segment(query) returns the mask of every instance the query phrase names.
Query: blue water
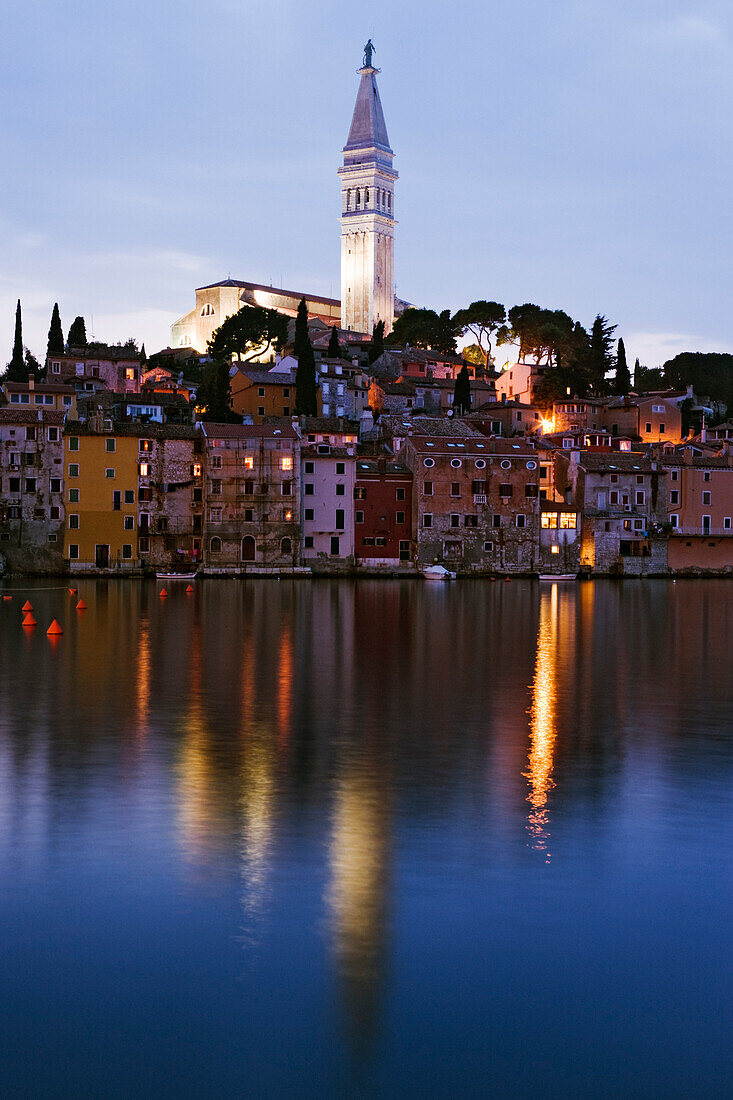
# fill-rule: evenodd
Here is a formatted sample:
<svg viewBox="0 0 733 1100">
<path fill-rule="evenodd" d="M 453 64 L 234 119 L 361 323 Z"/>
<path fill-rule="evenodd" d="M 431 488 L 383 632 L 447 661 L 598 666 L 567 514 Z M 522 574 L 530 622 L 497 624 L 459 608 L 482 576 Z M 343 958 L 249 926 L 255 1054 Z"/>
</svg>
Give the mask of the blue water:
<svg viewBox="0 0 733 1100">
<path fill-rule="evenodd" d="M 733 855 L 733 585 L 726 581 L 569 583 L 253 581 L 200 582 L 192 596 L 175 584 L 167 601 L 147 582 L 80 582 L 85 614 L 57 582 L 23 581 L 0 606 L 0 1094 L 4 1097 L 478 1096 L 719 1097 L 731 1095 Z M 30 595 L 38 625 L 32 633 L 20 627 L 20 603 Z M 44 632 L 54 615 L 65 630 L 56 644 Z"/>
</svg>

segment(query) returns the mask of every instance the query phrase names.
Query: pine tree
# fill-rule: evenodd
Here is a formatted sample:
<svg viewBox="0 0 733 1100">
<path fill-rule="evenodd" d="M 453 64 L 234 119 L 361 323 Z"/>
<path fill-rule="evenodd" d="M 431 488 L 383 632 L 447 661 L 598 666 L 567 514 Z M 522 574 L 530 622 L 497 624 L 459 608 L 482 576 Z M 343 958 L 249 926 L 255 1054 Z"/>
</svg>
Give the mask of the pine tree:
<svg viewBox="0 0 733 1100">
<path fill-rule="evenodd" d="M 455 380 L 453 408 L 455 416 L 465 415 L 470 411 L 471 405 L 470 380 L 467 365 L 464 363 Z"/>
<path fill-rule="evenodd" d="M 383 320 L 379 320 L 373 327 L 372 340 L 369 350 L 368 356 L 368 360 L 370 364 L 376 361 L 382 355 L 384 348 L 384 332 L 385 326 Z"/>
<path fill-rule="evenodd" d="M 87 340 L 84 317 L 78 315 L 73 322 L 69 330 L 67 342 L 68 346 L 78 348 L 87 346 Z"/>
<path fill-rule="evenodd" d="M 5 377 L 6 381 L 11 381 L 22 382 L 27 381 L 28 375 L 24 360 L 24 351 L 22 337 L 22 324 L 21 303 L 18 299 L 16 311 L 14 344 L 11 359 L 7 366 Z"/>
<path fill-rule="evenodd" d="M 63 332 L 60 317 L 58 303 L 55 303 L 53 308 L 50 326 L 48 334 L 47 353 L 47 357 L 63 355 L 65 349 Z"/>
<path fill-rule="evenodd" d="M 296 321 L 294 343 L 294 354 L 297 359 L 295 411 L 296 415 L 313 416 L 317 415 L 317 393 L 315 359 L 308 329 L 308 314 L 304 296 L 299 303 Z"/>
<path fill-rule="evenodd" d="M 338 328 L 334 325 L 331 330 L 327 352 L 327 356 L 330 358 L 340 358 L 341 352 L 338 336 Z"/>
<path fill-rule="evenodd" d="M 621 337 L 618 342 L 617 350 L 616 373 L 615 389 L 618 394 L 622 395 L 626 395 L 629 391 L 631 387 L 631 378 L 627 363 L 624 342 Z"/>
<path fill-rule="evenodd" d="M 144 367 L 147 362 L 147 356 L 144 343 L 143 341 L 140 352 L 140 360 L 141 368 Z"/>
<path fill-rule="evenodd" d="M 615 357 L 612 352 L 615 325 L 611 325 L 605 316 L 597 315 L 594 321 L 591 332 L 588 365 L 593 392 L 597 395 L 601 395 L 607 392 L 606 373 L 615 366 Z"/>
</svg>

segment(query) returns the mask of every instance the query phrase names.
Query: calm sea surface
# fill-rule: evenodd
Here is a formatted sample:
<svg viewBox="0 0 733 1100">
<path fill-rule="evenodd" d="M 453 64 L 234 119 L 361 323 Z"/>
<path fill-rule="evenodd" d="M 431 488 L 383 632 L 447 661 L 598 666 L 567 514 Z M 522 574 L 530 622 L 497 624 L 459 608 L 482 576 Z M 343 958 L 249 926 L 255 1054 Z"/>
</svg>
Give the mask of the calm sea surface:
<svg viewBox="0 0 733 1100">
<path fill-rule="evenodd" d="M 559 583 L 231 581 L 198 582 L 193 596 L 176 584 L 162 601 L 153 582 L 80 582 L 84 616 L 58 581 L 20 581 L 0 607 L 0 1092 L 3 1097 L 434 1097 L 730 1097 L 733 1066 L 733 583 L 722 581 Z M 20 629 L 20 604 L 30 596 L 39 625 L 31 634 Z M 57 644 L 44 635 L 52 616 L 65 628 Z"/>
</svg>

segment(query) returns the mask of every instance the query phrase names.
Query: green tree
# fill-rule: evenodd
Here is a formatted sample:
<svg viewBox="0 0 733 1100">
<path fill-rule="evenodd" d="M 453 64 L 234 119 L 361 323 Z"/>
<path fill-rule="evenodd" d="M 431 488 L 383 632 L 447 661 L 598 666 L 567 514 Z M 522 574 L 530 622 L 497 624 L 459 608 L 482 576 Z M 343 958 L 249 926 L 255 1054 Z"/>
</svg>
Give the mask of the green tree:
<svg viewBox="0 0 733 1100">
<path fill-rule="evenodd" d="M 470 379 L 466 363 L 465 362 L 455 378 L 453 407 L 455 415 L 461 416 L 470 412 L 471 402 Z"/>
<path fill-rule="evenodd" d="M 327 351 L 327 357 L 332 358 L 339 358 L 341 354 L 337 326 L 332 326 Z"/>
<path fill-rule="evenodd" d="M 18 299 L 16 310 L 14 341 L 11 358 L 6 368 L 5 377 L 6 381 L 24 382 L 28 379 L 24 358 L 24 350 L 22 338 L 22 318 L 21 303 Z"/>
<path fill-rule="evenodd" d="M 733 408 L 733 355 L 726 353 L 713 353 L 683 352 L 664 363 L 662 370 L 665 385 L 684 390 L 690 384 L 698 397 L 709 397 L 712 402 L 719 407 L 725 405 L 729 411 Z M 649 373 L 643 377 L 646 386 Z"/>
<path fill-rule="evenodd" d="M 40 380 L 42 377 L 43 369 L 40 363 L 29 349 L 25 346 L 24 351 L 24 367 L 26 379 Z"/>
<path fill-rule="evenodd" d="M 625 395 L 631 390 L 631 378 L 626 358 L 624 341 L 621 337 L 618 342 L 616 360 L 616 369 L 615 390 L 618 395 Z"/>
<path fill-rule="evenodd" d="M 463 359 L 475 366 L 484 367 L 485 363 L 485 356 L 478 344 L 473 344 L 464 347 L 461 352 Z"/>
<path fill-rule="evenodd" d="M 294 343 L 294 354 L 297 359 L 295 410 L 296 415 L 313 416 L 317 415 L 317 392 L 315 359 L 308 329 L 308 315 L 306 302 L 304 296 L 299 303 L 296 320 Z"/>
<path fill-rule="evenodd" d="M 506 311 L 504 305 L 498 303 L 481 300 L 473 302 L 466 309 L 460 310 L 453 316 L 453 321 L 457 328 L 458 334 L 463 335 L 467 332 L 471 332 L 476 339 L 479 347 L 484 355 L 484 366 L 488 370 L 491 364 L 492 341 L 493 335 L 505 329 L 506 317 Z"/>
<path fill-rule="evenodd" d="M 432 310 L 410 307 L 396 320 L 392 331 L 384 342 L 388 345 L 433 350 L 445 353 L 455 353 L 458 328 L 454 323 L 449 310 L 444 310 L 439 314 Z"/>
<path fill-rule="evenodd" d="M 385 340 L 384 330 L 385 328 L 384 321 L 380 320 L 373 327 L 372 339 L 368 353 L 368 361 L 370 364 L 376 361 L 383 353 Z"/>
<path fill-rule="evenodd" d="M 641 370 L 639 358 L 637 357 L 635 361 L 633 379 L 633 384 L 634 390 L 638 392 L 640 384 Z"/>
<path fill-rule="evenodd" d="M 589 358 L 588 362 L 591 384 L 594 394 L 601 395 L 608 391 L 608 384 L 606 380 L 606 374 L 615 368 L 615 356 L 613 352 L 613 334 L 617 326 L 611 324 L 605 316 L 598 314 L 594 320 L 590 336 Z"/>
<path fill-rule="evenodd" d="M 202 379 L 197 392 L 196 404 L 201 416 L 207 420 L 219 423 L 224 423 L 237 419 L 233 413 L 231 407 L 230 374 L 231 366 L 226 360 L 212 360 L 204 364 L 202 372 Z"/>
<path fill-rule="evenodd" d="M 77 316 L 72 323 L 69 330 L 67 341 L 69 348 L 73 347 L 78 348 L 87 347 L 87 338 L 84 318 L 81 316 Z"/>
<path fill-rule="evenodd" d="M 145 348 L 144 341 L 140 350 L 140 360 L 141 368 L 144 368 L 147 361 L 147 356 Z"/>
<path fill-rule="evenodd" d="M 47 357 L 63 355 L 65 350 L 64 339 L 59 310 L 58 303 L 54 303 L 48 336 L 47 351 Z"/>
<path fill-rule="evenodd" d="M 275 310 L 257 306 L 251 307 L 245 306 L 227 319 L 214 332 L 208 343 L 208 350 L 212 358 L 230 361 L 235 359 L 244 363 L 265 355 L 270 348 L 279 353 L 287 342 L 287 317 Z"/>
</svg>

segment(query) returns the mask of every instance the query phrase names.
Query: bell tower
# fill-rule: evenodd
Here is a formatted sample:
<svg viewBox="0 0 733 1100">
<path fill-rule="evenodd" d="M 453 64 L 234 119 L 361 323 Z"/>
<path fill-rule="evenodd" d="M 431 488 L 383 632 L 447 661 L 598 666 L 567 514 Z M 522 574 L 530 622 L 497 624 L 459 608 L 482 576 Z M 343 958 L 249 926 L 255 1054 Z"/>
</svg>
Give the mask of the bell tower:
<svg viewBox="0 0 733 1100">
<path fill-rule="evenodd" d="M 382 319 L 385 324 L 385 334 L 392 330 L 394 315 L 394 184 L 399 175 L 392 167 L 394 154 L 390 146 L 376 79 L 379 70 L 372 65 L 373 46 L 370 39 L 364 51 L 364 64 L 357 72 L 360 78 L 350 130 L 344 152 L 343 166 L 338 169 L 342 185 L 341 239 L 341 327 L 371 335 L 374 325 Z"/>
</svg>

